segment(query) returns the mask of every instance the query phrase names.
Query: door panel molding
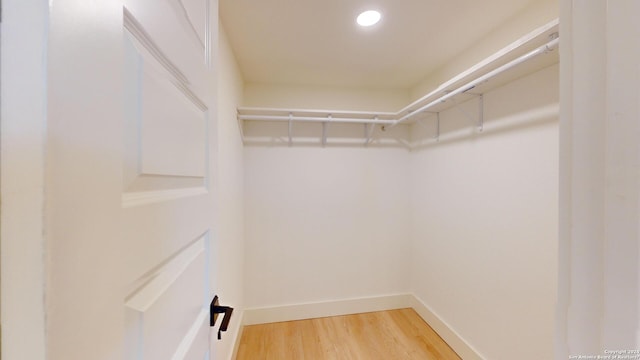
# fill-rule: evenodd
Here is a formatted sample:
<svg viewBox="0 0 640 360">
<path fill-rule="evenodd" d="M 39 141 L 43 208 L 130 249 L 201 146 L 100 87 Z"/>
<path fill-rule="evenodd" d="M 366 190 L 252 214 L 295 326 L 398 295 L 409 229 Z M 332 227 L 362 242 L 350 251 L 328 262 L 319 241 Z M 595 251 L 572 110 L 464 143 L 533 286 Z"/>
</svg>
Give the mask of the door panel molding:
<svg viewBox="0 0 640 360">
<path fill-rule="evenodd" d="M 160 202 L 170 201 L 182 198 L 207 194 L 208 190 L 204 187 L 194 187 L 190 188 L 176 189 L 152 191 L 129 192 L 122 195 L 122 204 L 123 208 L 147 205 Z"/>
<path fill-rule="evenodd" d="M 138 42 L 142 48 L 146 49 L 153 58 L 157 60 L 167 72 L 169 72 L 177 81 L 187 85 L 189 84 L 187 78 L 178 68 L 162 51 L 152 38 L 146 31 L 141 24 L 125 6 L 123 9 L 123 26 Z"/>
<path fill-rule="evenodd" d="M 209 236 L 207 232 L 193 243 L 159 265 L 153 270 L 136 281 L 140 286 L 125 299 L 125 317 L 128 331 L 126 335 L 127 353 L 130 359 L 183 359 L 200 337 L 207 318 L 206 308 L 203 304 L 209 293 L 209 277 L 210 267 L 208 255 L 209 248 Z"/>
<path fill-rule="evenodd" d="M 124 192 L 122 202 L 124 207 L 138 206 L 158 202 L 174 200 L 178 198 L 205 194 L 209 169 L 208 164 L 209 140 L 207 136 L 210 118 L 209 110 L 205 103 L 190 87 L 190 83 L 183 73 L 156 44 L 149 34 L 126 8 L 123 10 L 125 34 L 125 60 L 127 88 L 125 131 Z"/>
</svg>

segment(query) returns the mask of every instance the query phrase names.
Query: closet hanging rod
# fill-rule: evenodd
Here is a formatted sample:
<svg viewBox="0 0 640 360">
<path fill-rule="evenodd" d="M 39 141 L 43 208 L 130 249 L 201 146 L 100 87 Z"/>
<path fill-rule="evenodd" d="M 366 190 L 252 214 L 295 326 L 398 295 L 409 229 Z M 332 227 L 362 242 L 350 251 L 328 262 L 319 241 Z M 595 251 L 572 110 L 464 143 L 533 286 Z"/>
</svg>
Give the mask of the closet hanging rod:
<svg viewBox="0 0 640 360">
<path fill-rule="evenodd" d="M 392 127 L 405 121 L 413 116 L 426 110 L 468 90 L 510 69 L 539 55 L 553 50 L 559 43 L 559 39 L 558 37 L 537 48 L 501 66 L 475 79 L 440 97 L 397 119 Z"/>
<path fill-rule="evenodd" d="M 544 34 L 549 34 L 546 36 L 557 36 L 558 33 L 559 19 L 556 19 L 534 30 L 517 41 L 511 44 L 477 64 L 446 82 L 436 89 L 415 100 L 414 101 L 395 113 L 396 117 L 402 114 L 409 112 L 416 107 L 430 98 L 436 93 L 441 91 L 457 81 L 471 73 L 474 73 L 485 67 L 489 63 L 496 61 L 510 52 L 526 43 L 527 43 Z M 547 38 L 552 40 L 552 37 Z"/>
<path fill-rule="evenodd" d="M 266 121 L 281 121 L 285 122 L 288 121 L 309 122 L 332 123 L 347 123 L 370 124 L 392 125 L 396 123 L 396 120 L 386 120 L 366 118 L 340 118 L 318 117 L 290 116 L 260 115 L 238 115 L 239 120 Z"/>
<path fill-rule="evenodd" d="M 376 116 L 387 118 L 393 118 L 397 117 L 399 113 L 395 112 L 385 112 L 367 111 L 324 109 L 293 109 L 277 108 L 255 107 L 238 107 L 237 112 L 247 112 L 268 113 L 276 115 L 286 113 L 298 114 L 298 116 L 304 116 L 308 115 L 311 116 L 321 114 L 339 114 L 345 116 L 352 116 L 357 117 L 372 118 Z"/>
</svg>

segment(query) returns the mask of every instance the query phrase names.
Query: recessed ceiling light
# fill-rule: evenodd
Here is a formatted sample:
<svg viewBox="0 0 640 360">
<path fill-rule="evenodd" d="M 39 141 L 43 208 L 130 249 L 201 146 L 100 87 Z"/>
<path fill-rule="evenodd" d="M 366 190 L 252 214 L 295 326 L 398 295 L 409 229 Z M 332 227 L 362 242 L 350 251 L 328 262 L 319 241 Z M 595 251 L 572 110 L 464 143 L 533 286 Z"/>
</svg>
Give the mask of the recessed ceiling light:
<svg viewBox="0 0 640 360">
<path fill-rule="evenodd" d="M 361 26 L 371 26 L 375 24 L 381 19 L 381 15 L 380 12 L 373 10 L 369 10 L 360 14 L 357 18 L 357 23 Z"/>
</svg>

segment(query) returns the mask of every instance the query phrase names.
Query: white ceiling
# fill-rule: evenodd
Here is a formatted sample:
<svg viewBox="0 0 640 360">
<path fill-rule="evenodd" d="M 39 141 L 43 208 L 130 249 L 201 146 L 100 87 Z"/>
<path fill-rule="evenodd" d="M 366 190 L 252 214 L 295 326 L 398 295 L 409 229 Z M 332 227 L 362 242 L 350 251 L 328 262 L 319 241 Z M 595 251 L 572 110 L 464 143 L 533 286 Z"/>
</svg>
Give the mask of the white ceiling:
<svg viewBox="0 0 640 360">
<path fill-rule="evenodd" d="M 306 84 L 334 86 L 403 89 L 410 88 L 436 69 L 523 9 L 531 0 L 277 0 L 220 0 L 220 10 L 222 21 L 246 82 L 274 84 Z M 362 10 L 375 9 L 382 12 L 382 21 L 370 28 L 362 28 L 356 25 L 355 18 Z"/>
</svg>

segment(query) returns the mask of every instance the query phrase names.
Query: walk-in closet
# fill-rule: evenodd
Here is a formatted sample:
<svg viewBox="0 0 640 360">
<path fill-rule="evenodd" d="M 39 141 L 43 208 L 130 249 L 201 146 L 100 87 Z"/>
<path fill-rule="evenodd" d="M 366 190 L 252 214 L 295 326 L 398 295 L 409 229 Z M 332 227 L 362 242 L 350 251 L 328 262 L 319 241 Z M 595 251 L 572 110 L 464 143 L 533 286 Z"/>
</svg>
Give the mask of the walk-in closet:
<svg viewBox="0 0 640 360">
<path fill-rule="evenodd" d="M 245 36 L 258 25 L 236 26 L 235 10 L 243 5 L 222 4 L 222 23 L 229 26 L 221 46 L 233 51 L 242 76 L 243 92 L 226 116 L 236 116 L 243 145 L 244 219 L 244 324 L 255 324 L 413 307 L 463 359 L 539 359 L 552 358 L 558 259 L 559 46 L 561 40 L 556 2 L 549 1 L 529 1 L 473 44 L 445 60 L 436 71 L 405 82 L 406 89 L 376 87 L 376 82 L 391 82 L 373 70 L 360 88 L 323 84 L 321 78 L 310 84 L 297 83 L 294 74 L 274 84 L 256 83 L 261 74 L 255 60 L 246 58 Z M 377 28 L 362 31 L 350 23 L 351 36 L 374 43 L 398 26 L 390 8 Z M 428 48 L 435 35 L 416 33 L 410 41 L 414 48 Z M 335 53 L 316 55 L 342 59 L 355 53 L 339 50 L 346 41 L 337 41 Z M 365 68 L 378 65 L 375 59 L 364 57 L 350 60 Z M 412 52 L 393 54 L 398 66 L 410 62 Z M 437 37 L 454 40 L 456 28 L 443 28 Z M 266 35 L 265 45 L 278 50 L 283 44 Z M 246 14 L 246 21 L 253 22 L 266 14 Z M 402 4 L 392 6 L 405 15 Z M 269 13 L 277 23 L 281 15 Z M 295 56 L 296 50 L 288 50 L 286 56 Z M 363 73 L 354 68 L 352 78 Z M 433 52 L 445 51 L 433 44 Z"/>
</svg>

